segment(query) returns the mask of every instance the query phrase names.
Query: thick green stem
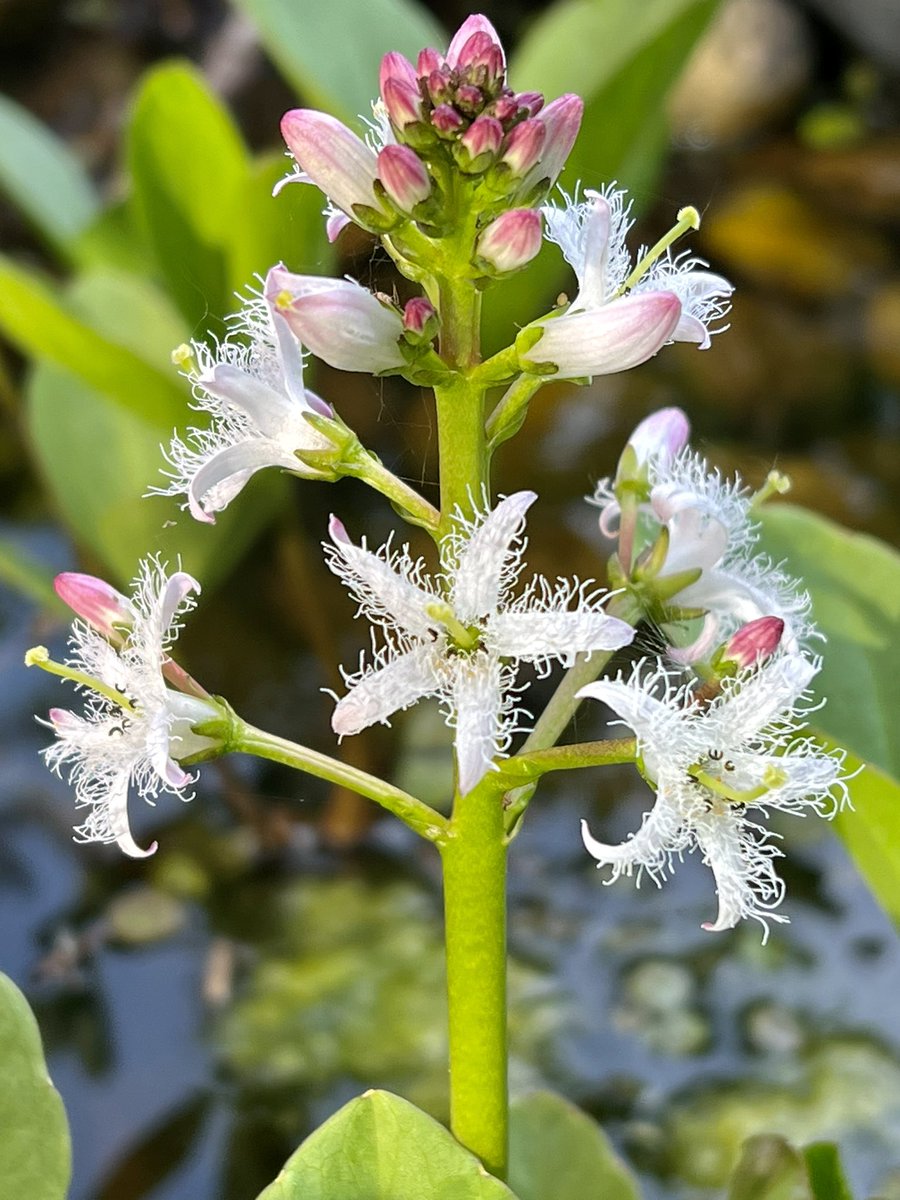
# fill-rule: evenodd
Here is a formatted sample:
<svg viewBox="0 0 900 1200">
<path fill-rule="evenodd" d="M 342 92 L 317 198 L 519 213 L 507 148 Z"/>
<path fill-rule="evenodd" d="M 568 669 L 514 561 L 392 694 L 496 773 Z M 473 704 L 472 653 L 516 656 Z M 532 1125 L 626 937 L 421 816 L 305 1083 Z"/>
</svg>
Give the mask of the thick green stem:
<svg viewBox="0 0 900 1200">
<path fill-rule="evenodd" d="M 483 506 L 482 495 L 489 488 L 487 450 L 483 424 L 485 385 L 470 380 L 469 372 L 480 360 L 480 326 L 481 294 L 467 278 L 444 278 L 440 284 L 441 356 L 455 374 L 449 383 L 435 388 L 440 464 L 441 506 L 441 534 L 448 532 L 457 508 L 467 516 Z"/>
<path fill-rule="evenodd" d="M 364 451 L 358 464 L 354 463 L 346 473 L 360 479 L 389 499 L 402 513 L 407 519 L 433 533 L 439 526 L 440 514 L 425 498 L 389 470 L 370 452 Z"/>
<path fill-rule="evenodd" d="M 313 750 L 253 727 L 235 717 L 228 750 L 246 753 L 284 764 L 346 788 L 370 799 L 393 813 L 423 837 L 438 844 L 448 834 L 449 824 L 446 818 L 415 797 L 372 775 Z"/>
<path fill-rule="evenodd" d="M 503 1179 L 506 1170 L 508 1141 L 508 1110 L 506 990 L 506 854 L 501 797 L 490 780 L 465 796 L 457 796 L 449 836 L 439 844 L 443 860 L 451 1087 L 451 1129 L 458 1140 L 478 1156 L 492 1173 Z"/>
</svg>

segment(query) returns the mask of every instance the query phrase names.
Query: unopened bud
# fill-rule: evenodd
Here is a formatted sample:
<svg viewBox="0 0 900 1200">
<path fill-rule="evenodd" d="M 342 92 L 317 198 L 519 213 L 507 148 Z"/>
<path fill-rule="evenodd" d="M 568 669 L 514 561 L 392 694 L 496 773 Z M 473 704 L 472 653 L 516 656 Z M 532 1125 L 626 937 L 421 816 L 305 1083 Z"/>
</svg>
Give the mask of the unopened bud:
<svg viewBox="0 0 900 1200">
<path fill-rule="evenodd" d="M 381 150 L 378 155 L 378 174 L 387 194 L 396 206 L 403 212 L 409 213 L 431 194 L 431 181 L 422 162 L 412 149 L 407 146 L 392 144 Z"/>
<path fill-rule="evenodd" d="M 135 611 L 130 600 L 104 581 L 91 575 L 72 572 L 65 572 L 57 575 L 54 581 L 54 588 L 57 594 L 69 608 L 110 641 L 119 645 L 124 643 L 126 634 L 134 627 Z"/>
<path fill-rule="evenodd" d="M 498 152 L 503 139 L 503 128 L 499 120 L 491 117 L 482 116 L 477 118 L 461 138 L 457 146 L 456 156 L 460 166 L 466 173 L 477 174 L 489 167 Z"/>
<path fill-rule="evenodd" d="M 513 99 L 519 109 L 523 109 L 527 111 L 530 116 L 535 116 L 544 107 L 544 95 L 539 92 L 533 91 L 516 94 Z"/>
<path fill-rule="evenodd" d="M 426 48 L 421 50 L 418 56 L 416 66 L 416 73 L 419 78 L 427 79 L 433 71 L 439 70 L 444 60 L 438 51 L 431 48 Z"/>
<path fill-rule="evenodd" d="M 444 64 L 436 69 L 431 71 L 427 78 L 426 85 L 428 96 L 435 107 L 449 103 L 452 99 L 454 91 L 454 81 L 449 68 Z"/>
<path fill-rule="evenodd" d="M 471 117 L 477 115 L 484 106 L 484 95 L 478 87 L 471 85 L 462 85 L 455 91 L 454 102 L 456 107 L 464 114 Z"/>
<path fill-rule="evenodd" d="M 755 665 L 769 658 L 774 654 L 781 642 L 785 627 L 784 620 L 773 616 L 766 616 L 752 621 L 741 627 L 725 644 L 716 657 L 719 664 L 734 664 L 740 669 Z"/>
<path fill-rule="evenodd" d="M 379 89 L 383 100 L 387 103 L 387 99 L 385 95 L 385 85 L 389 80 L 403 82 L 417 91 L 418 87 L 416 70 L 410 62 L 399 52 L 391 51 L 382 58 L 379 76 Z"/>
<path fill-rule="evenodd" d="M 518 209 L 503 213 L 488 225 L 478 240 L 476 251 L 478 258 L 498 273 L 507 273 L 520 269 L 533 259 L 541 248 L 541 220 L 539 212 L 532 209 Z"/>
<path fill-rule="evenodd" d="M 466 41 L 459 54 L 456 65 L 457 69 L 466 80 L 481 83 L 489 89 L 494 90 L 503 80 L 505 64 L 502 49 L 486 31 L 478 30 Z"/>
<path fill-rule="evenodd" d="M 446 137 L 451 137 L 463 127 L 464 121 L 460 114 L 449 104 L 440 104 L 433 111 L 431 115 L 431 123 L 440 135 Z"/>
<path fill-rule="evenodd" d="M 539 119 L 529 118 L 514 127 L 507 139 L 500 161 L 507 166 L 514 176 L 518 178 L 523 177 L 539 163 L 546 137 L 546 127 Z"/>
<path fill-rule="evenodd" d="M 383 99 L 391 122 L 395 128 L 401 131 L 409 125 L 419 122 L 423 119 L 422 101 L 417 87 L 406 80 L 390 77 L 385 80 L 382 90 Z"/>
<path fill-rule="evenodd" d="M 404 332 L 408 341 L 421 344 L 432 340 L 437 332 L 439 323 L 435 308 L 425 296 L 411 298 L 404 307 L 402 319 Z"/>
<path fill-rule="evenodd" d="M 641 421 L 629 437 L 627 448 L 633 451 L 635 468 L 640 472 L 651 459 L 664 466 L 669 464 L 687 443 L 690 431 L 689 421 L 684 412 L 676 406 L 659 410 Z M 623 454 L 617 475 L 617 482 L 627 477 L 633 478 L 636 473 L 630 470 Z M 623 467 L 629 470 L 629 475 L 623 475 Z"/>
</svg>

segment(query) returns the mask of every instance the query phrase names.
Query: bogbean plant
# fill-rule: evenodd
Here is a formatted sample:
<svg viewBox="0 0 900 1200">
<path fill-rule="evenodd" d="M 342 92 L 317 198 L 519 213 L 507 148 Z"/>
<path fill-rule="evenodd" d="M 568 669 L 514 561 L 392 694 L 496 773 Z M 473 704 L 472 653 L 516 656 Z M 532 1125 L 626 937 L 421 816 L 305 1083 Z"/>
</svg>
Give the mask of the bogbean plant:
<svg viewBox="0 0 900 1200">
<path fill-rule="evenodd" d="M 176 663 L 173 643 L 201 588 L 191 576 L 148 556 L 128 597 L 92 576 L 62 574 L 56 589 L 76 614 L 69 659 L 61 665 L 36 647 L 27 660 L 76 684 L 83 710 L 51 709 L 48 766 L 68 773 L 84 817 L 77 839 L 115 843 L 134 858 L 153 854 L 129 830 L 130 797 L 191 796 L 193 765 L 234 751 L 276 761 L 353 790 L 387 809 L 435 847 L 442 862 L 445 904 L 452 1132 L 498 1178 L 507 1171 L 506 864 L 508 849 L 544 774 L 631 763 L 655 798 L 639 829 L 619 846 L 599 842 L 583 822 L 583 844 L 607 875 L 662 883 L 687 851 L 697 851 L 712 870 L 719 908 L 703 929 L 727 930 L 745 918 L 783 923 L 780 840 L 766 823 L 770 809 L 830 816 L 847 801 L 842 759 L 800 734 L 819 644 L 801 586 L 757 551 L 754 510 L 785 481 L 773 473 L 760 493 L 723 478 L 688 447 L 688 420 L 678 408 L 656 412 L 634 430 L 613 473 L 597 484 L 598 552 L 612 541 L 607 589 L 591 580 L 526 576 L 524 527 L 534 492 L 493 497 L 492 452 L 523 429 L 529 403 L 548 380 L 577 380 L 636 367 L 676 340 L 707 348 L 727 312 L 730 284 L 673 243 L 699 224 L 695 209 L 683 209 L 670 233 L 632 258 L 628 201 L 614 186 L 566 195 L 554 189 L 582 118 L 579 97 L 514 93 L 506 83 L 504 50 L 488 20 L 473 15 L 458 30 L 445 54 L 425 48 L 414 65 L 395 52 L 386 55 L 366 140 L 320 111 L 289 111 L 281 126 L 295 166 L 283 184 L 321 188 L 330 239 L 351 223 L 375 235 L 417 294 L 401 306 L 351 280 L 293 274 L 276 263 L 248 296 L 225 341 L 179 347 L 174 359 L 191 380 L 204 423 L 172 441 L 162 491 L 182 496 L 194 518 L 211 523 L 261 468 L 278 467 L 310 482 L 355 477 L 382 494 L 402 520 L 426 530 L 435 544 L 429 561 L 413 558 L 401 535 L 377 548 L 332 516 L 324 555 L 373 633 L 332 712 L 334 734 L 348 738 L 427 697 L 437 697 L 453 731 L 455 789 L 449 814 L 329 755 L 250 726 Z M 309 353 L 338 369 L 402 377 L 433 389 L 440 451 L 440 508 L 390 472 L 304 379 Z M 558 246 L 578 277 L 577 294 L 522 328 L 511 345 L 484 361 L 479 344 L 480 309 L 493 284 L 529 263 L 546 237 Z M 580 700 L 609 705 L 622 725 L 622 737 L 597 742 L 558 745 Z M 533 722 L 519 666 L 566 669 L 546 706 Z M 615 653 L 633 643 L 643 625 L 654 632 L 629 653 L 630 669 L 617 671 Z"/>
</svg>

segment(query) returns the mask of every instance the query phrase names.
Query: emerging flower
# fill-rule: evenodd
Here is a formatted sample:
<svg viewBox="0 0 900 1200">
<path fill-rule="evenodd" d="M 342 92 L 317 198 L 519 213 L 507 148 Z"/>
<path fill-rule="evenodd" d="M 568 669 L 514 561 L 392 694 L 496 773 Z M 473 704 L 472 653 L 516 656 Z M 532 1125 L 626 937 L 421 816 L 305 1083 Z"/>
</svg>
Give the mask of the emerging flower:
<svg viewBox="0 0 900 1200">
<path fill-rule="evenodd" d="M 690 341 L 706 349 L 710 343 L 709 325 L 726 314 L 732 287 L 725 279 L 702 269 L 707 264 L 686 254 L 673 256 L 669 247 L 684 232 L 699 225 L 697 210 L 683 209 L 676 227 L 633 266 L 625 240 L 632 223 L 622 192 L 610 188 L 602 193 L 587 190 L 584 201 L 564 196 L 564 206 L 546 205 L 542 209 L 547 225 L 547 237 L 558 245 L 577 275 L 578 293 L 565 313 L 530 327 L 543 330 L 542 338 L 527 352 L 530 361 L 555 365 L 557 377 L 570 378 L 609 373 L 633 367 L 653 356 L 662 346 L 671 341 Z"/>
<path fill-rule="evenodd" d="M 664 410 L 656 429 L 657 441 L 645 435 L 653 418 L 640 424 L 629 442 L 638 446 L 646 478 L 644 498 L 629 517 L 633 525 L 638 512 L 645 542 L 644 557 L 661 551 L 654 579 L 660 583 L 686 572 L 700 571 L 699 577 L 668 596 L 684 609 L 702 609 L 707 614 L 696 641 L 673 652 L 677 661 L 692 662 L 707 655 L 717 644 L 748 623 L 768 616 L 783 621 L 782 646 L 793 653 L 815 633 L 809 619 L 810 599 L 797 582 L 766 556 L 755 552 L 760 530 L 753 516 L 754 497 L 738 478 L 726 481 L 718 471 L 711 471 L 703 458 L 686 448 L 676 452 L 686 433 L 679 410 Z M 623 515 L 614 480 L 604 479 L 598 484 L 592 502 L 600 508 L 600 530 L 606 537 L 626 538 L 626 527 L 617 528 Z M 662 419 L 665 412 L 674 414 L 669 421 Z"/>
<path fill-rule="evenodd" d="M 179 765 L 179 760 L 218 746 L 214 739 L 193 734 L 192 726 L 221 717 L 219 707 L 181 671 L 182 678 L 190 683 L 190 693 L 168 687 L 164 673 L 171 664 L 167 651 L 181 629 L 181 617 L 195 606 L 191 594 L 201 590 L 195 579 L 182 571 L 167 576 L 166 567 L 152 558 L 143 562 L 129 603 L 134 619 L 125 644 L 114 645 L 88 625 L 76 620 L 70 641 L 71 655 L 64 666 L 52 663 L 41 648 L 29 652 L 27 662 L 72 680 L 85 696 L 84 715 L 60 708 L 51 709 L 48 722 L 58 740 L 43 752 L 48 766 L 59 774 L 64 766 L 75 788 L 77 804 L 89 809 L 86 821 L 74 831 L 79 841 L 115 842 L 131 857 L 145 857 L 156 851 L 155 843 L 145 850 L 133 840 L 128 821 L 128 797 L 131 786 L 151 804 L 162 790 L 190 800 L 187 790 L 195 778 Z"/>
<path fill-rule="evenodd" d="M 329 566 L 345 583 L 367 618 L 386 632 L 385 644 L 357 674 L 345 676 L 350 691 L 338 702 L 331 722 L 338 735 L 354 734 L 429 695 L 440 698 L 454 727 L 459 791 L 464 794 L 474 788 L 497 756 L 506 750 L 522 713 L 515 707 L 517 663 L 530 661 L 547 670 L 554 660 L 570 665 L 577 653 L 617 649 L 632 641 L 633 627 L 603 612 L 601 594 L 575 582 L 535 578 L 517 599 L 511 595 L 522 569 L 524 516 L 537 496 L 527 491 L 514 494 L 471 522 L 460 518 L 455 533 L 445 540 L 443 572 L 429 581 L 423 560 L 411 561 L 407 549 L 393 550 L 389 543 L 375 553 L 350 541 L 341 523 L 332 517 Z"/>
<path fill-rule="evenodd" d="M 637 737 L 643 775 L 657 789 L 657 802 L 636 834 L 618 846 L 595 841 L 583 820 L 582 834 L 586 848 L 602 865 L 611 867 L 610 883 L 621 875 L 636 876 L 638 885 L 644 872 L 659 886 L 685 852 L 697 847 L 714 873 L 719 901 L 717 920 L 702 927 L 713 932 L 733 927 L 745 916 L 760 921 L 768 937 L 768 921 L 786 922 L 788 918 L 773 911 L 783 900 L 784 886 L 774 869 L 774 859 L 782 855 L 775 834 L 745 816 L 749 810 L 775 808 L 802 816 L 808 810 L 831 817 L 849 800 L 842 772 L 843 754 L 825 754 L 811 739 L 796 736 L 804 714 L 799 705 L 819 665 L 789 653 L 722 683 L 722 693 L 706 707 L 662 670 L 647 673 L 646 662 L 637 663 L 629 680 L 605 680 L 585 687 L 578 695 L 598 699 L 609 705 Z"/>
<path fill-rule="evenodd" d="M 281 467 L 312 479 L 319 474 L 296 458 L 295 451 L 327 450 L 332 444 L 304 418 L 308 412 L 331 418 L 331 407 L 303 386 L 303 352 L 282 314 L 263 297 L 253 296 L 231 322 L 232 334 L 213 349 L 197 341 L 184 348 L 183 359 L 194 387 L 197 409 L 212 415 L 209 429 L 189 428 L 186 442 L 176 435 L 166 456 L 173 470 L 166 473 L 172 481 L 167 487 L 150 489 L 157 495 L 186 495 L 186 504 L 194 518 L 210 523 L 237 495 L 256 471 L 269 466 Z"/>
</svg>

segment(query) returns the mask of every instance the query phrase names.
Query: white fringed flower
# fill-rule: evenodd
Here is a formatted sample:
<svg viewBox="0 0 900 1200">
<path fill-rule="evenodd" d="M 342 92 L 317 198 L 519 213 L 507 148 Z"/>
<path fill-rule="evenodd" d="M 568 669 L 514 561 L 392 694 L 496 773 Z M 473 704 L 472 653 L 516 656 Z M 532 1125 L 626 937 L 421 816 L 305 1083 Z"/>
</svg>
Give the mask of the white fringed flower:
<svg viewBox="0 0 900 1200">
<path fill-rule="evenodd" d="M 768 921 L 785 922 L 789 919 L 773 911 L 782 901 L 785 887 L 774 871 L 774 859 L 782 855 L 775 834 L 746 816 L 747 811 L 777 809 L 803 816 L 808 811 L 831 817 L 847 800 L 842 754 L 825 754 L 811 739 L 798 736 L 803 697 L 819 665 L 798 655 L 781 654 L 764 665 L 723 681 L 721 695 L 706 706 L 692 698 L 690 686 L 680 686 L 665 671 L 637 663 L 629 679 L 604 680 L 587 686 L 578 695 L 606 702 L 636 734 L 644 777 L 658 790 L 656 803 L 637 832 L 621 845 L 606 845 L 592 838 L 586 822 L 581 822 L 584 844 L 601 866 L 611 867 L 610 883 L 623 874 L 641 879 L 644 872 L 659 886 L 683 853 L 698 847 L 714 874 L 719 900 L 717 921 L 702 926 L 711 932 L 731 928 L 746 916 L 761 921 L 768 937 Z"/>
<path fill-rule="evenodd" d="M 87 820 L 75 830 L 77 841 L 116 842 L 127 855 L 142 858 L 155 852 L 155 844 L 144 850 L 133 839 L 128 822 L 128 798 L 131 787 L 151 803 L 161 791 L 191 799 L 188 789 L 195 778 L 179 765 L 179 760 L 214 746 L 215 741 L 193 734 L 191 726 L 221 716 L 214 702 L 195 693 L 179 692 L 168 686 L 162 672 L 170 665 L 167 651 L 181 629 L 181 618 L 195 606 L 192 594 L 200 591 L 198 582 L 182 571 L 167 575 L 165 566 L 152 558 L 143 562 L 129 602 L 132 622 L 126 641 L 117 648 L 83 621 L 75 621 L 70 641 L 71 655 L 64 670 L 84 695 L 83 715 L 64 709 L 51 709 L 48 722 L 58 740 L 43 752 L 47 765 L 59 775 L 64 767 L 75 789 L 77 805 L 88 808 Z"/>
<path fill-rule="evenodd" d="M 632 223 L 624 192 L 610 187 L 602 192 L 586 190 L 583 201 L 563 195 L 564 204 L 543 206 L 547 238 L 558 245 L 579 281 L 577 294 L 565 314 L 540 323 L 543 335 L 527 356 L 536 362 L 556 364 L 558 377 L 592 376 L 627 369 L 647 360 L 669 341 L 689 341 L 704 349 L 710 345 L 710 324 L 727 314 L 732 287 L 723 277 L 706 271 L 704 261 L 686 254 L 673 255 L 669 248 L 640 253 L 635 269 L 625 240 Z"/>
<path fill-rule="evenodd" d="M 197 410 L 211 415 L 209 428 L 189 428 L 186 439 L 175 436 L 165 456 L 173 469 L 164 473 L 172 479 L 168 487 L 150 489 L 154 494 L 186 496 L 186 505 L 196 519 L 210 523 L 237 495 L 256 471 L 273 465 L 313 479 L 318 473 L 298 460 L 294 451 L 327 450 L 331 443 L 304 418 L 307 412 L 332 417 L 332 409 L 303 385 L 303 350 L 285 319 L 264 296 L 251 295 L 241 312 L 232 317 L 229 337 L 212 348 L 203 343 L 192 342 L 189 377 L 193 384 Z"/>
<path fill-rule="evenodd" d="M 427 577 L 423 560 L 412 561 L 406 548 L 394 551 L 389 543 L 375 553 L 350 541 L 341 523 L 332 518 L 329 564 L 359 603 L 359 611 L 386 633 L 385 645 L 353 675 L 344 675 L 349 691 L 337 704 L 331 723 L 339 735 L 354 734 L 429 695 L 440 698 L 454 727 L 459 791 L 465 794 L 478 783 L 497 755 L 505 751 L 522 715 L 517 708 L 515 680 L 518 662 L 531 662 L 546 670 L 553 661 L 571 664 L 577 653 L 618 649 L 632 641 L 633 627 L 603 612 L 601 594 L 575 582 L 534 579 L 517 599 L 511 595 L 522 569 L 524 517 L 536 497 L 533 492 L 518 492 L 472 521 L 461 520 L 444 545 L 442 571 L 434 580 Z"/>
</svg>

